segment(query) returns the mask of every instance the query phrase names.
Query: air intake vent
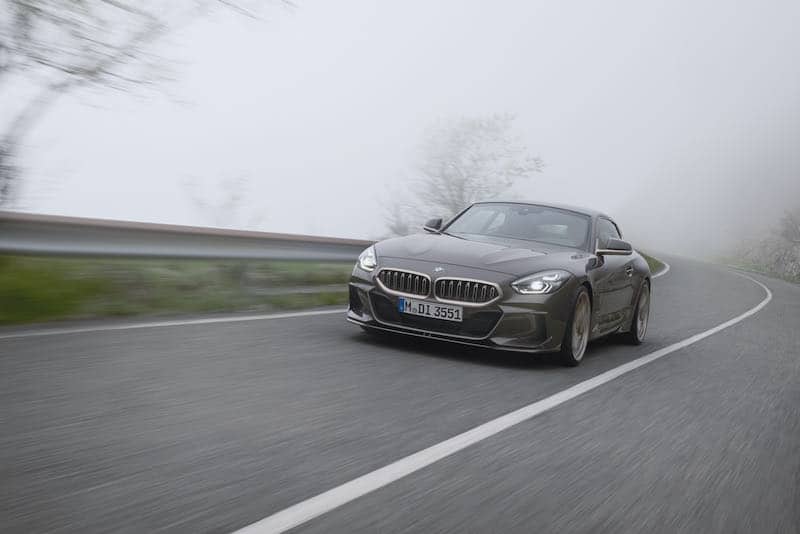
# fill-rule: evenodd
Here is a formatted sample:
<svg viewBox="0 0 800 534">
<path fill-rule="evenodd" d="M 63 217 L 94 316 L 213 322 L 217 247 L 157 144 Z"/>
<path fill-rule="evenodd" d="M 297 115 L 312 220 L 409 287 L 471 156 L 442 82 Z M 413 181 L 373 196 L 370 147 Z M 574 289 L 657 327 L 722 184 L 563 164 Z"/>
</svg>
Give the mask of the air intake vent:
<svg viewBox="0 0 800 534">
<path fill-rule="evenodd" d="M 388 289 L 393 291 L 411 295 L 426 297 L 429 295 L 431 282 L 427 276 L 421 274 L 400 270 L 384 269 L 379 272 L 378 277 L 383 286 Z"/>
<path fill-rule="evenodd" d="M 447 278 L 438 278 L 435 283 L 435 293 L 438 298 L 442 300 L 481 304 L 495 300 L 500 294 L 498 288 L 493 284 L 478 281 Z"/>
</svg>

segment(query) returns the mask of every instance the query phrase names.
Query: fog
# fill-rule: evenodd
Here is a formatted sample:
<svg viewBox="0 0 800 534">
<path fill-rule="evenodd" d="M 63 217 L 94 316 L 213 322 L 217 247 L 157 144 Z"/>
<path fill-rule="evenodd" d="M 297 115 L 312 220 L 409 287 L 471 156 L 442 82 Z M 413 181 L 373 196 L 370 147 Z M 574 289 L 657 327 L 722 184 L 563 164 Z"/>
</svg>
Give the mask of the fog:
<svg viewBox="0 0 800 534">
<path fill-rule="evenodd" d="M 296 10 L 268 9 L 264 20 L 251 20 L 226 12 L 192 24 L 162 43 L 162 54 L 174 61 L 175 79 L 158 94 L 83 92 L 63 98 L 26 140 L 24 149 L 26 180 L 19 204 L 25 210 L 69 215 L 205 225 L 208 217 L 188 199 L 186 181 L 206 184 L 210 192 L 218 181 L 243 176 L 250 184 L 241 222 L 255 220 L 264 230 L 371 238 L 383 235 L 386 204 L 413 176 L 416 150 L 426 126 L 439 117 L 511 113 L 531 153 L 546 162 L 544 172 L 516 185 L 515 196 L 581 205 L 609 211 L 638 246 L 651 250 L 709 257 L 733 250 L 742 239 L 756 237 L 776 221 L 783 209 L 800 202 L 800 61 L 799 3 L 793 2 L 618 2 L 611 4 L 592 2 L 364 2 L 299 1 Z M 420 222 L 436 214 L 420 213 Z"/>
</svg>

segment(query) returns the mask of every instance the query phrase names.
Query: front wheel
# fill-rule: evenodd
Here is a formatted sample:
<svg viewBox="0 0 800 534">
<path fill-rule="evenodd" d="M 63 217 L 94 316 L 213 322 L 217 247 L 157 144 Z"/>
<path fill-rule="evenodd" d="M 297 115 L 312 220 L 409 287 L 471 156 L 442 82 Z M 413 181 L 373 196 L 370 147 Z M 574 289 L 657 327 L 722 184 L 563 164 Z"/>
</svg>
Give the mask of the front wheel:
<svg viewBox="0 0 800 534">
<path fill-rule="evenodd" d="M 567 324 L 561 349 L 561 360 L 564 365 L 569 366 L 578 366 L 582 360 L 586 350 L 590 336 L 591 316 L 591 303 L 587 289 L 581 286 L 574 300 L 573 312 L 571 317 Z"/>
<path fill-rule="evenodd" d="M 650 287 L 649 282 L 645 280 L 641 287 L 632 319 L 630 330 L 625 335 L 627 341 L 634 345 L 640 345 L 644 340 L 648 326 L 650 309 Z"/>
</svg>

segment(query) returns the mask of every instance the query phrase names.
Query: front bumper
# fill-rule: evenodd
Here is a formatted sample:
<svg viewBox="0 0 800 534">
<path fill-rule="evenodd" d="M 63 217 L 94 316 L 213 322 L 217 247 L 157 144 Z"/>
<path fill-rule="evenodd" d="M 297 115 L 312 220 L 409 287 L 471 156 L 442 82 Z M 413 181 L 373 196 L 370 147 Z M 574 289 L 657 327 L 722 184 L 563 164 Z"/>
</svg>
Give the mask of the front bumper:
<svg viewBox="0 0 800 534">
<path fill-rule="evenodd" d="M 398 311 L 398 297 L 382 290 L 373 280 L 373 275 L 356 267 L 349 283 L 350 304 L 347 314 L 348 321 L 367 328 L 490 348 L 537 353 L 559 351 L 571 308 L 571 297 L 575 284 L 567 284 L 552 295 L 519 295 L 507 285 L 502 285 L 503 297 L 496 302 L 483 306 L 463 307 L 463 322 L 454 322 L 405 314 Z M 501 283 L 484 275 L 481 279 Z M 424 301 L 437 302 L 432 296 Z"/>
</svg>

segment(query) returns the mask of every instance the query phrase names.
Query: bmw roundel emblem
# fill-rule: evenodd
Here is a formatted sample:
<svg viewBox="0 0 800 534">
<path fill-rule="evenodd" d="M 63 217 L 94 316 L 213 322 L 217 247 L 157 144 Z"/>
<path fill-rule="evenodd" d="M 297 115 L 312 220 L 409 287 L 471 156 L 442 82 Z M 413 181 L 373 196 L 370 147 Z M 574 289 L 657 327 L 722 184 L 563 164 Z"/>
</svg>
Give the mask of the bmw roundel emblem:
<svg viewBox="0 0 800 534">
<path fill-rule="evenodd" d="M 440 273 L 444 271 L 444 268 L 440 266 L 437 266 L 437 267 L 433 269 L 434 273 Z"/>
</svg>

